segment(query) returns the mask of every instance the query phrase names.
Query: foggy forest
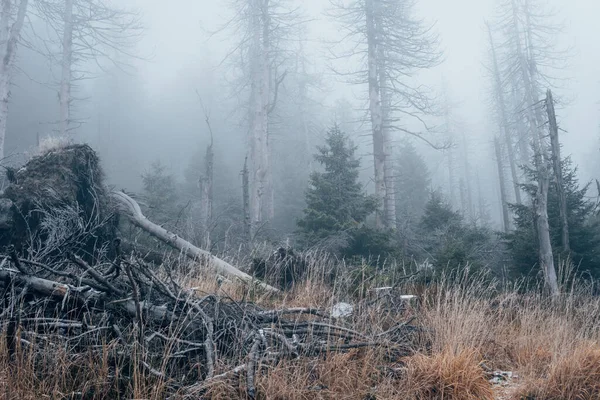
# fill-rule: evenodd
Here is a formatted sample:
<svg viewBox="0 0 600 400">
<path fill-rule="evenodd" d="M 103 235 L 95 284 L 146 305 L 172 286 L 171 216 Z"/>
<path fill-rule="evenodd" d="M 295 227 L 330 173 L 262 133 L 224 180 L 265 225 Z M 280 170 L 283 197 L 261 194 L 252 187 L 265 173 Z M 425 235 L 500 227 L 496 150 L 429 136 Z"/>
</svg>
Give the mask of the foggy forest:
<svg viewBox="0 0 600 400">
<path fill-rule="evenodd" d="M 0 378 L 8 389 L 0 398 L 222 398 L 301 399 L 310 398 L 395 399 L 592 399 L 600 397 L 600 94 L 597 0 L 245 0 L 156 2 L 152 0 L 0 0 L 0 185 L 0 283 L 3 298 L 0 310 Z"/>
</svg>

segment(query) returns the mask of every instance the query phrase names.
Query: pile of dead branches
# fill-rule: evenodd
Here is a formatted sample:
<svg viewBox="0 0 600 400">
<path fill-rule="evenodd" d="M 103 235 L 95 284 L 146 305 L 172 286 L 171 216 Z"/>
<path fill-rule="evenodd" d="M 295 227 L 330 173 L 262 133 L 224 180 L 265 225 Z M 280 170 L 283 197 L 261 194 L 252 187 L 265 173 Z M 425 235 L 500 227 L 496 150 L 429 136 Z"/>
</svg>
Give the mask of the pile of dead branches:
<svg viewBox="0 0 600 400">
<path fill-rule="evenodd" d="M 113 343 L 109 355 L 115 378 L 127 380 L 135 370 L 143 369 L 146 373 L 166 382 L 174 396 L 200 396 L 212 383 L 245 375 L 248 396 L 255 397 L 254 377 L 260 366 L 274 364 L 285 358 L 314 357 L 331 352 L 339 352 L 361 347 L 378 346 L 389 350 L 390 354 L 402 355 L 409 351 L 410 345 L 398 332 L 407 327 L 398 326 L 380 335 L 369 335 L 349 329 L 319 310 L 302 308 L 266 310 L 248 302 L 236 302 L 229 298 L 215 295 L 200 296 L 180 285 L 167 269 L 159 270 L 131 257 L 120 255 L 112 261 L 92 266 L 76 255 L 71 255 L 61 262 L 49 265 L 20 258 L 14 253 L 3 256 L 0 266 L 0 282 L 3 293 L 2 321 L 8 337 L 8 351 L 14 353 L 18 348 L 37 354 L 54 351 L 57 346 L 67 350 L 70 355 L 107 351 L 106 343 Z"/>
</svg>

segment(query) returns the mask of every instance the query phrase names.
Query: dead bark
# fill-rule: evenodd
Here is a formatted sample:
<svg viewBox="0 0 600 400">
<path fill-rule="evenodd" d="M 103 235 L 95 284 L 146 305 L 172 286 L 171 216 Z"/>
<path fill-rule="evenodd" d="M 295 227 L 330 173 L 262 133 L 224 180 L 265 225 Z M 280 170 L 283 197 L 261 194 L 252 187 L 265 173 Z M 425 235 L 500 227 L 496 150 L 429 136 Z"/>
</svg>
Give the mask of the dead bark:
<svg viewBox="0 0 600 400">
<path fill-rule="evenodd" d="M 547 91 L 546 104 L 547 112 L 549 120 L 549 127 L 551 143 L 552 160 L 555 178 L 555 182 L 557 190 L 559 202 L 559 207 L 561 222 L 561 235 L 563 251 L 566 253 L 570 253 L 570 246 L 569 229 L 567 209 L 567 202 L 563 178 L 563 174 L 561 164 L 562 160 L 560 150 L 560 144 L 558 136 L 558 127 L 551 89 Z"/>
<path fill-rule="evenodd" d="M 463 131 L 461 136 L 463 148 L 462 156 L 464 165 L 464 171 L 465 197 L 465 201 L 462 206 L 466 208 L 465 213 L 469 221 L 473 221 L 475 219 L 473 211 L 473 196 L 471 182 L 471 166 L 469 160 L 469 150 L 468 145 L 464 131 Z"/>
<path fill-rule="evenodd" d="M 210 143 L 207 147 L 205 155 L 204 170 L 199 181 L 201 197 L 201 220 L 203 227 L 203 235 L 204 233 L 203 246 L 208 249 L 211 249 L 210 225 L 212 220 L 213 200 L 214 159 L 214 153 L 213 149 L 214 139 L 209 117 L 207 112 L 205 109 L 205 119 L 210 135 Z"/>
<path fill-rule="evenodd" d="M 496 99 L 501 126 L 502 128 L 504 141 L 508 156 L 515 197 L 517 204 L 522 204 L 520 184 L 518 175 L 514 149 L 509 127 L 509 120 L 505 100 L 500 70 L 498 63 L 496 50 L 490 26 L 486 24 L 491 48 Z M 526 151 L 525 156 L 527 161 L 524 165 L 528 164 L 527 156 L 528 154 Z M 527 146 L 525 146 L 525 151 L 527 150 Z"/>
<path fill-rule="evenodd" d="M 73 51 L 73 12 L 74 0 L 66 0 L 63 17 L 63 28 L 62 49 L 61 72 L 61 78 L 59 95 L 60 109 L 59 132 L 61 136 L 66 136 L 69 132 L 69 128 L 71 120 L 70 109 L 71 105 L 72 75 Z"/>
<path fill-rule="evenodd" d="M 17 45 L 27 12 L 28 4 L 28 0 L 20 0 L 16 18 L 13 24 L 9 27 L 11 11 L 11 0 L 2 0 L 2 8 L 0 11 L 0 54 L 1 58 L 0 63 L 0 159 L 4 159 L 4 146 L 6 133 L 8 113 L 8 109 L 10 98 L 10 87 L 12 80 L 12 76 L 16 55 Z"/>
<path fill-rule="evenodd" d="M 278 292 L 279 290 L 273 287 L 257 281 L 249 275 L 239 270 L 230 264 L 214 256 L 209 252 L 201 249 L 193 245 L 177 235 L 148 220 L 143 214 L 137 202 L 123 192 L 113 192 L 112 197 L 122 208 L 125 213 L 132 223 L 170 246 L 177 249 L 187 256 L 195 260 L 200 260 L 207 263 L 211 267 L 222 273 L 238 278 L 244 282 L 250 284 L 256 284 L 260 287 L 269 291 Z"/>
<path fill-rule="evenodd" d="M 381 99 L 381 90 L 378 72 L 378 57 L 375 0 L 365 0 L 365 8 L 368 48 L 368 76 L 369 98 L 369 108 L 371 123 L 374 165 L 375 196 L 378 202 L 376 213 L 376 226 L 381 229 L 384 225 L 385 219 L 385 214 L 384 205 L 386 192 L 385 187 L 385 148 L 383 132 L 383 115 Z"/>
<path fill-rule="evenodd" d="M 494 139 L 494 143 L 497 165 L 499 181 L 501 202 L 503 221 L 504 232 L 508 232 L 510 229 L 510 224 L 508 208 L 507 200 L 506 195 L 506 188 L 504 172 L 502 161 L 502 154 L 499 140 L 496 136 Z"/>
<path fill-rule="evenodd" d="M 382 135 L 384 143 L 384 181 L 385 185 L 384 206 L 385 226 L 389 229 L 395 229 L 397 224 L 396 219 L 396 199 L 394 169 L 394 159 L 393 155 L 394 151 L 393 141 L 390 123 L 391 102 L 390 89 L 388 86 L 388 80 L 385 72 L 386 67 L 382 48 L 380 47 L 378 51 L 380 62 L 379 69 L 379 75 L 381 95 L 382 113 Z"/>
<path fill-rule="evenodd" d="M 244 231 L 244 236 L 247 243 L 251 243 L 252 239 L 252 223 L 250 205 L 249 173 L 247 162 L 248 162 L 248 157 L 246 156 L 242 173 L 242 191 L 243 197 Z"/>
</svg>

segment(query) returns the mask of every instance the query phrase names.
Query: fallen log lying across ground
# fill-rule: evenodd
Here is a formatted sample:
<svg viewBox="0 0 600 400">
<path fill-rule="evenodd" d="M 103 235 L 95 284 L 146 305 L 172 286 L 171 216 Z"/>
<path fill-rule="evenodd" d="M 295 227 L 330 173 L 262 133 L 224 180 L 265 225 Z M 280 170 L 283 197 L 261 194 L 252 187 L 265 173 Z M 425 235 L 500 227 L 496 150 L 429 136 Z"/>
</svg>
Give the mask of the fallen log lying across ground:
<svg viewBox="0 0 600 400">
<path fill-rule="evenodd" d="M 180 251 L 187 256 L 197 261 L 201 261 L 221 273 L 238 278 L 247 283 L 256 284 L 266 290 L 276 292 L 279 290 L 264 283 L 258 282 L 251 276 L 241 271 L 230 264 L 216 257 L 209 252 L 201 249 L 190 243 L 176 234 L 169 231 L 147 219 L 143 214 L 140 207 L 136 201 L 123 192 L 112 192 L 112 197 L 120 207 L 123 214 L 127 216 L 133 224 L 172 247 Z"/>
</svg>

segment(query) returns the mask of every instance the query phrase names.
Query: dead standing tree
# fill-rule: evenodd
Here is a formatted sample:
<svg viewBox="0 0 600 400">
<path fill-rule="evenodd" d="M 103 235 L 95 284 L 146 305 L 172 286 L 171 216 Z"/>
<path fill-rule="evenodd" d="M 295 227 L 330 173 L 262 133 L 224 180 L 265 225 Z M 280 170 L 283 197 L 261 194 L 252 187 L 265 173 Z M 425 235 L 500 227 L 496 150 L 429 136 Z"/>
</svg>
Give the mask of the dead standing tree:
<svg viewBox="0 0 600 400">
<path fill-rule="evenodd" d="M 198 96 L 204 113 L 205 121 L 210 137 L 210 141 L 206 149 L 204 161 L 204 170 L 200 171 L 200 175 L 198 181 L 198 186 L 200 194 L 200 221 L 202 225 L 203 235 L 203 246 L 206 250 L 211 248 L 211 240 L 210 233 L 213 216 L 213 193 L 214 171 L 214 136 L 211 125 L 209 112 L 206 108 L 198 91 L 196 91 Z"/>
<path fill-rule="evenodd" d="M 558 133 L 558 127 L 553 98 L 551 90 L 548 90 L 545 101 L 549 124 L 549 128 L 553 169 L 555 178 L 555 182 L 558 195 L 561 224 L 561 236 L 563 251 L 568 254 L 570 251 L 569 227 L 567 209 L 567 200 L 563 178 L 562 163 L 559 138 Z"/>
<path fill-rule="evenodd" d="M 491 59 L 491 66 L 490 71 L 493 78 L 493 106 L 502 131 L 502 136 L 508 157 L 516 203 L 522 205 L 520 182 L 517 169 L 517 165 L 513 140 L 513 136 L 511 132 L 511 125 L 507 109 L 507 105 L 505 93 L 505 86 L 502 79 L 495 43 L 491 26 L 486 21 L 486 26 L 488 34 Z"/>
<path fill-rule="evenodd" d="M 415 76 L 421 70 L 433 67 L 440 62 L 441 54 L 437 51 L 438 40 L 432 29 L 414 16 L 415 0 L 356 0 L 349 3 L 338 1 L 334 2 L 335 11 L 331 15 L 340 22 L 345 34 L 344 44 L 349 44 L 348 38 L 355 42 L 348 48 L 339 50 L 334 58 L 348 59 L 356 57 L 361 67 L 349 72 L 337 72 L 351 78 L 352 83 L 365 84 L 368 88 L 369 111 L 373 149 L 375 194 L 380 203 L 377 213 L 377 227 L 396 228 L 395 191 L 393 175 L 393 132 L 399 132 L 409 134 L 427 141 L 421 134 L 407 128 L 406 119 L 416 120 L 424 123 L 422 117 L 431 112 L 430 99 L 423 86 L 417 83 Z"/>
<path fill-rule="evenodd" d="M 13 2 L 12 0 L 2 0 L 0 12 L 0 114 L 0 159 L 4 159 L 4 145 L 6 134 L 10 97 L 10 87 L 13 75 L 18 43 L 28 9 L 28 0 L 18 0 Z"/>
<path fill-rule="evenodd" d="M 500 5 L 497 26 L 505 38 L 500 49 L 499 63 L 504 79 L 512 94 L 514 118 L 525 137 L 518 138 L 532 143 L 534 155 L 534 165 L 538 183 L 536 195 L 533 200 L 535 211 L 540 265 L 544 274 L 548 289 L 554 296 L 559 292 L 550 234 L 547 209 L 550 159 L 547 138 L 542 128 L 546 121 L 543 115 L 540 99 L 543 86 L 551 85 L 552 79 L 547 70 L 554 68 L 560 68 L 566 57 L 565 51 L 556 51 L 554 36 L 560 32 L 560 28 L 551 24 L 551 14 L 544 13 L 542 4 L 533 0 L 506 0 Z M 544 66 L 544 70 L 540 70 L 539 66 Z"/>
<path fill-rule="evenodd" d="M 230 7 L 234 12 L 234 17 L 219 31 L 230 30 L 235 37 L 236 44 L 226 58 L 230 61 L 235 56 L 235 68 L 238 72 L 239 80 L 234 90 L 237 95 L 247 96 L 243 102 L 246 106 L 246 118 L 248 125 L 249 182 L 251 226 L 253 237 L 261 226 L 268 224 L 273 218 L 275 213 L 272 162 L 269 128 L 271 114 L 276 106 L 279 87 L 285 78 L 286 72 L 278 73 L 278 68 L 289 58 L 294 56 L 287 50 L 292 48 L 290 40 L 302 24 L 297 10 L 290 7 L 287 0 L 231 0 Z"/>
<path fill-rule="evenodd" d="M 500 193 L 501 206 L 503 219 L 503 226 L 504 232 L 508 232 L 510 229 L 510 224 L 508 204 L 504 171 L 502 152 L 500 141 L 498 137 L 494 137 L 494 147 L 499 181 Z"/>
<path fill-rule="evenodd" d="M 67 136 L 83 122 L 73 117 L 74 90 L 78 82 L 90 78 L 90 72 L 87 68 L 88 62 L 95 62 L 102 70 L 104 61 L 122 67 L 128 65 L 120 60 L 126 57 L 134 57 L 132 50 L 143 32 L 136 12 L 118 8 L 104 0 L 34 0 L 35 11 L 39 17 L 45 21 L 53 34 L 50 38 L 40 38 L 46 43 L 44 53 L 54 64 L 60 66 L 59 95 L 59 105 L 58 132 L 60 136 Z M 59 53 L 53 50 L 59 48 Z"/>
</svg>

